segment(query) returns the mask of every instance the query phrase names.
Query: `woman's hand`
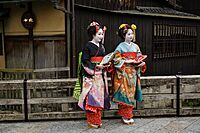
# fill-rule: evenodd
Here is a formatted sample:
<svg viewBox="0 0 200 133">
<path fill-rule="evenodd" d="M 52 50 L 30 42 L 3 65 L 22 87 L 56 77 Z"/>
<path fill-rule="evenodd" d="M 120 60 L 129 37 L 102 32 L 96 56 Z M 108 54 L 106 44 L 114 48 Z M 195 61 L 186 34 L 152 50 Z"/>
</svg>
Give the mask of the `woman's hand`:
<svg viewBox="0 0 200 133">
<path fill-rule="evenodd" d="M 108 67 L 113 63 L 110 62 L 105 65 L 102 66 L 107 67 Z"/>
<path fill-rule="evenodd" d="M 102 65 L 96 65 L 97 68 L 102 69 L 105 67 Z"/>
</svg>

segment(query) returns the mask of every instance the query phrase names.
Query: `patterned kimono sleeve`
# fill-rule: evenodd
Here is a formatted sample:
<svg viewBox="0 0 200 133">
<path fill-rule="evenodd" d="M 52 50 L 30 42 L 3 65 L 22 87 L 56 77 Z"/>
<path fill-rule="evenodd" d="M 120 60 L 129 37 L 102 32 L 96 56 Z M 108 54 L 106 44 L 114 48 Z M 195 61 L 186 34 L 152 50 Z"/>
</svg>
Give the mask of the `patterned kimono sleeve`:
<svg viewBox="0 0 200 133">
<path fill-rule="evenodd" d="M 136 45 L 137 55 L 137 56 L 141 56 L 142 54 L 140 49 L 138 45 Z"/>
<path fill-rule="evenodd" d="M 115 68 L 117 68 L 119 70 L 123 71 L 124 70 L 124 66 L 125 60 L 122 56 L 121 54 L 122 52 L 120 45 L 116 48 L 115 52 L 115 56 L 113 60 L 114 60 L 114 64 Z"/>
<path fill-rule="evenodd" d="M 146 64 L 140 68 L 139 69 L 137 72 L 137 73 L 140 78 L 141 73 L 144 73 L 146 70 Z M 142 51 L 141 53 L 140 49 L 138 45 L 136 45 L 137 52 L 137 56 L 141 56 L 142 55 Z"/>
<path fill-rule="evenodd" d="M 90 75 L 94 75 L 94 71 L 95 71 L 96 64 L 91 62 L 90 59 L 91 58 L 89 52 L 90 54 L 89 49 L 87 45 L 83 51 L 82 58 L 82 64 L 85 71 Z"/>
</svg>

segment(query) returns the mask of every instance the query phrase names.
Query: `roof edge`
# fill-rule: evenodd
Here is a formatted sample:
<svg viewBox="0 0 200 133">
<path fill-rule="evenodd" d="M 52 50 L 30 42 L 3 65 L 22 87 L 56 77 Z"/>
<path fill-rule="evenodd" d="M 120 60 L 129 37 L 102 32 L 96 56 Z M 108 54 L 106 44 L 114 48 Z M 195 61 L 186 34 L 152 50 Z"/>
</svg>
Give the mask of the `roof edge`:
<svg viewBox="0 0 200 133">
<path fill-rule="evenodd" d="M 117 10 L 110 10 L 104 9 L 93 7 L 83 5 L 75 4 L 75 6 L 87 9 L 91 9 L 94 10 L 107 12 L 112 13 L 125 14 L 129 14 L 145 16 L 158 17 L 174 18 L 188 19 L 193 20 L 200 20 L 200 16 L 187 16 L 171 15 L 166 14 L 154 13 L 146 13 L 136 10 L 119 10 L 121 11 Z"/>
</svg>

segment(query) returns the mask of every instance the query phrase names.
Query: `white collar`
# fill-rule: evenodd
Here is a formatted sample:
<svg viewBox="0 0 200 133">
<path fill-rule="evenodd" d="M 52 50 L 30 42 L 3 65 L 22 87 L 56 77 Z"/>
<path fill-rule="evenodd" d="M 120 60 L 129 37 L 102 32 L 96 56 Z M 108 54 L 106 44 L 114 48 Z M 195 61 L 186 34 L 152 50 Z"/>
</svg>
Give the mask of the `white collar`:
<svg viewBox="0 0 200 133">
<path fill-rule="evenodd" d="M 95 43 L 94 41 L 89 41 L 92 43 L 99 47 L 99 43 Z"/>
<path fill-rule="evenodd" d="M 126 45 L 130 46 L 134 43 L 133 42 L 127 43 L 126 41 L 125 44 L 128 44 Z"/>
</svg>

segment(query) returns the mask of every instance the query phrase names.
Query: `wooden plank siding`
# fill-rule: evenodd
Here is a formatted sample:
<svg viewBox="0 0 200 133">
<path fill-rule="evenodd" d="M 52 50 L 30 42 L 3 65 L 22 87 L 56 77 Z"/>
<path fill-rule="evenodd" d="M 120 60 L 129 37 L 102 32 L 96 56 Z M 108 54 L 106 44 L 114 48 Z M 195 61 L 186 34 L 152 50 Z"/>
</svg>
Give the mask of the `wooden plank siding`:
<svg viewBox="0 0 200 133">
<path fill-rule="evenodd" d="M 75 22 L 76 31 L 75 40 L 77 52 L 76 55 L 77 57 L 79 50 L 80 52 L 88 40 L 87 32 L 86 30 L 89 23 L 94 20 L 102 24 L 107 26 L 107 30 L 105 38 L 105 44 L 106 52 L 108 53 L 114 50 L 120 41 L 120 39 L 116 33 L 120 24 L 125 23 L 131 24 L 133 23 L 137 25 L 136 39 L 143 53 L 148 55 L 148 58 L 146 59 L 147 67 L 147 72 L 144 74 L 149 76 L 154 75 L 175 75 L 179 72 L 183 74 L 196 74 L 200 73 L 200 52 L 199 48 L 200 42 L 199 40 L 200 36 L 199 31 L 200 33 L 200 26 L 198 20 L 194 20 L 175 18 L 167 18 L 160 16 L 155 17 L 133 14 L 131 14 L 131 11 L 127 12 L 115 12 L 97 9 L 75 5 Z M 177 26 L 181 25 L 190 27 L 191 26 L 197 27 L 197 34 L 198 32 L 197 38 L 197 51 L 196 55 L 190 55 L 171 57 L 167 57 L 160 59 L 153 59 L 153 51 L 153 24 L 155 23 L 177 25 Z"/>
<path fill-rule="evenodd" d="M 66 67 L 67 69 L 67 53 L 65 41 L 65 37 L 61 36 L 43 37 L 34 37 L 34 53 L 33 55 L 33 48 L 29 46 L 27 37 L 18 36 L 18 37 L 7 36 L 5 40 L 5 46 L 6 64 L 6 68 L 15 69 L 33 69 L 38 70 L 40 69 L 62 68 Z M 46 72 L 43 71 L 41 74 L 37 72 L 37 76 L 36 74 L 34 78 L 64 78 L 69 77 L 69 69 L 67 70 L 68 69 L 61 71 L 61 69 L 59 71 L 57 70 L 54 71 L 46 70 Z M 34 68 L 32 68 L 33 60 L 32 60 L 34 54 L 34 59 L 34 64 L 35 64 Z"/>
</svg>

